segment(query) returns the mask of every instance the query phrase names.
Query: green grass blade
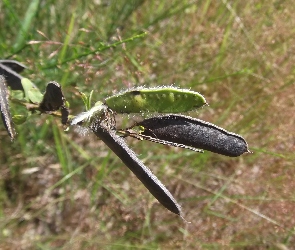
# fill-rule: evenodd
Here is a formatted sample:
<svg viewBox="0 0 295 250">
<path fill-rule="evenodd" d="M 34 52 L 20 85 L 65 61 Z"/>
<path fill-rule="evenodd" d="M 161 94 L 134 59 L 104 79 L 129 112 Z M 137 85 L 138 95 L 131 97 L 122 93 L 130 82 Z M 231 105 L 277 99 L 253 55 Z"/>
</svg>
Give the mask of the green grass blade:
<svg viewBox="0 0 295 250">
<path fill-rule="evenodd" d="M 15 43 L 13 47 L 14 51 L 16 52 L 23 48 L 25 45 L 30 31 L 29 31 L 32 26 L 33 21 L 36 16 L 37 15 L 40 2 L 40 0 L 32 0 L 26 12 L 25 17 L 22 23 L 22 26 L 20 32 L 19 32 Z"/>
<path fill-rule="evenodd" d="M 64 174 L 66 174 L 70 173 L 71 169 L 70 165 L 68 161 L 67 152 L 67 145 L 65 145 L 65 143 L 60 133 L 59 127 L 55 124 L 53 122 L 52 127 L 56 151 L 62 169 Z"/>
</svg>

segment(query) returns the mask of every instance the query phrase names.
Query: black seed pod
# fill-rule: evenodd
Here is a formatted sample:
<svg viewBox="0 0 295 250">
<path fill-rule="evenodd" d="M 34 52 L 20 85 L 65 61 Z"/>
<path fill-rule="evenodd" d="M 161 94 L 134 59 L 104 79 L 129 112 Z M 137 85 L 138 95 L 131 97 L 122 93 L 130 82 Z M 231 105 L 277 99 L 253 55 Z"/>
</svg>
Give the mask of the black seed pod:
<svg viewBox="0 0 295 250">
<path fill-rule="evenodd" d="M 23 78 L 19 73 L 25 69 L 26 67 L 22 64 L 16 61 L 12 60 L 0 60 L 0 74 L 4 76 L 6 80 L 7 86 L 8 86 L 13 90 L 23 90 L 22 84 L 21 83 L 21 79 Z"/>
<path fill-rule="evenodd" d="M 4 123 L 6 129 L 8 133 L 11 138 L 11 140 L 13 140 L 15 136 L 15 132 L 14 127 L 11 116 L 10 111 L 8 100 L 8 92 L 5 79 L 3 75 L 0 75 L 0 106 L 1 116 Z"/>
<path fill-rule="evenodd" d="M 248 145 L 244 138 L 239 135 L 229 132 L 213 124 L 197 119 L 186 116 L 178 115 L 168 115 L 166 116 L 162 116 L 150 118 L 136 124 L 135 126 L 141 126 L 143 130 L 140 134 L 162 140 L 185 145 L 190 147 L 202 149 L 227 156 L 236 157 L 244 153 L 249 152 Z"/>
<path fill-rule="evenodd" d="M 52 81 L 47 84 L 46 91 L 43 98 L 42 102 L 40 103 L 39 110 L 42 112 L 49 112 L 59 110 L 61 107 L 62 119 L 62 123 L 65 124 L 67 123 L 68 119 L 69 112 L 65 105 L 65 98 L 62 91 L 60 84 L 56 82 Z"/>
<path fill-rule="evenodd" d="M 96 125 L 92 125 L 91 128 L 94 133 L 98 137 L 109 147 L 136 176 L 145 186 L 156 199 L 165 207 L 172 212 L 176 214 L 181 216 L 181 210 L 180 206 L 169 191 L 161 182 L 152 172 L 152 171 L 141 162 L 136 155 L 128 146 L 122 137 L 118 136 L 115 131 L 110 129 L 102 123 L 97 123 Z"/>
<path fill-rule="evenodd" d="M 0 64 L 5 65 L 5 66 L 10 68 L 11 69 L 15 72 L 19 73 L 23 71 L 26 67 L 26 66 L 19 62 L 14 60 L 0 60 Z"/>
</svg>

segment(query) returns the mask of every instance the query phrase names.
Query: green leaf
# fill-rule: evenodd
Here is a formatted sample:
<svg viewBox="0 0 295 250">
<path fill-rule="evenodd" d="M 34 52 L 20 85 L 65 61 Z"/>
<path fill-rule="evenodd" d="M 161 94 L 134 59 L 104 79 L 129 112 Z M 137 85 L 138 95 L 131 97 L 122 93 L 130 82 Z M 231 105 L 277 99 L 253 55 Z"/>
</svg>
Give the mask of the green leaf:
<svg viewBox="0 0 295 250">
<path fill-rule="evenodd" d="M 21 101 L 23 100 L 25 96 L 24 97 L 24 92 L 21 90 L 10 90 L 10 95 L 11 99 L 15 99 Z"/>
<path fill-rule="evenodd" d="M 31 88 L 33 89 L 30 89 L 28 93 L 30 95 L 28 96 L 30 101 L 33 103 L 39 103 L 41 102 L 43 98 L 43 94 L 36 88 Z"/>
<path fill-rule="evenodd" d="M 26 121 L 27 117 L 27 115 L 13 115 L 12 118 L 14 124 L 18 125 L 22 124 Z"/>
<path fill-rule="evenodd" d="M 88 97 L 85 93 L 81 92 L 80 91 L 81 97 L 82 98 L 86 111 L 87 111 L 91 109 L 91 104 L 92 100 L 93 90 L 89 93 Z"/>
<path fill-rule="evenodd" d="M 33 84 L 29 79 L 25 78 L 24 77 L 21 81 L 22 85 L 24 89 L 25 95 L 25 99 L 33 103 L 41 103 L 42 99 L 43 99 L 43 95 Z"/>
</svg>

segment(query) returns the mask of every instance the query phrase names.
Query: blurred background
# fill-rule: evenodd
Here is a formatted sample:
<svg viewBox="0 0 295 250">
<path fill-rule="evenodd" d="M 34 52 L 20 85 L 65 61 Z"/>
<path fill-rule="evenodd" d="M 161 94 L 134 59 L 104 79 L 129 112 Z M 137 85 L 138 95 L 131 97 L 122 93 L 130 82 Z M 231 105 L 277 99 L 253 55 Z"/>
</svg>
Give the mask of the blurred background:
<svg viewBox="0 0 295 250">
<path fill-rule="evenodd" d="M 73 116 L 85 110 L 79 91 L 89 94 L 94 89 L 93 103 L 121 90 L 136 86 L 156 86 L 171 85 L 200 92 L 211 105 L 187 114 L 210 122 L 243 136 L 254 153 L 231 158 L 208 152 L 201 154 L 190 151 L 127 138 L 129 145 L 166 186 L 182 206 L 184 218 L 191 223 L 187 223 L 161 206 L 121 161 L 100 141 L 92 134 L 81 136 L 72 129 L 66 132 L 59 119 L 45 115 L 31 115 L 24 124 L 17 126 L 17 139 L 12 143 L 3 125 L 0 125 L 1 148 L 0 157 L 0 249 L 290 249 L 294 249 L 295 201 L 294 162 L 295 136 L 294 129 L 295 107 L 294 65 L 295 35 L 294 5 L 291 1 L 277 0 L 266 1 L 186 0 L 161 1 L 157 0 L 85 1 L 28 0 L 18 1 L 5 0 L 0 2 L 0 59 L 12 59 L 20 61 L 28 67 L 22 74 L 44 91 L 47 83 L 54 80 L 61 84 Z M 139 118 L 129 115 L 121 115 L 116 118 L 123 126 Z"/>
</svg>

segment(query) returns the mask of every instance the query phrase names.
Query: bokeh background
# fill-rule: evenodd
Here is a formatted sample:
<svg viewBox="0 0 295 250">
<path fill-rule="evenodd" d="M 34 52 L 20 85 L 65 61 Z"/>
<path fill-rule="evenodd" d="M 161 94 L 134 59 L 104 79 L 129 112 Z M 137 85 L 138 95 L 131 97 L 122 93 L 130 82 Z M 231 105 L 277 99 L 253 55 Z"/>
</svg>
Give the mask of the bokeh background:
<svg viewBox="0 0 295 250">
<path fill-rule="evenodd" d="M 237 158 L 231 158 L 207 152 L 200 154 L 190 151 L 127 138 L 129 145 L 168 188 L 182 206 L 184 218 L 191 223 L 187 223 L 161 206 L 120 160 L 100 141 L 92 133 L 82 137 L 74 130 L 65 131 L 59 119 L 46 115 L 31 115 L 25 124 L 17 126 L 17 139 L 11 143 L 3 125 L 0 125 L 1 146 L 0 159 L 0 249 L 291 249 L 295 249 L 294 227 L 295 223 L 295 173 L 294 162 L 295 136 L 294 129 L 295 107 L 294 67 L 295 63 L 295 7 L 292 1 L 276 0 L 267 1 L 187 0 L 162 1 L 158 0 L 83 1 L 29 0 L 18 1 L 4 0 L 0 2 L 0 59 L 16 59 L 29 67 L 21 74 L 31 80 L 43 91 L 49 81 L 55 80 L 61 84 L 73 116 L 85 110 L 79 91 L 89 94 L 93 89 L 93 103 L 117 92 L 135 86 L 156 86 L 171 85 L 194 90 L 204 94 L 210 106 L 188 114 L 240 134 L 246 139 L 253 154 L 247 154 Z M 117 123 L 123 126 L 141 118 L 130 115 L 117 116 Z"/>
</svg>

